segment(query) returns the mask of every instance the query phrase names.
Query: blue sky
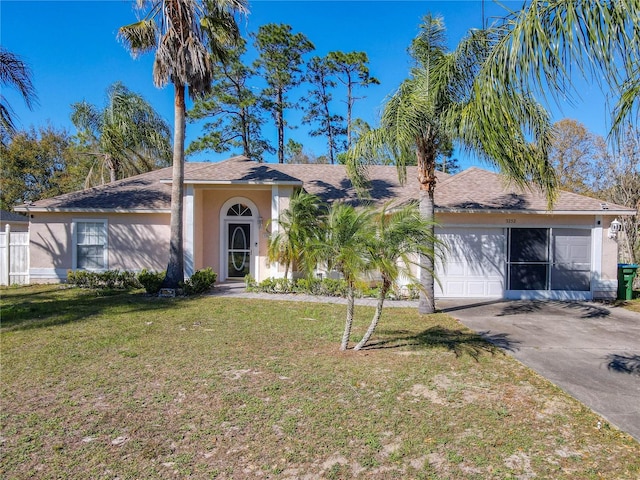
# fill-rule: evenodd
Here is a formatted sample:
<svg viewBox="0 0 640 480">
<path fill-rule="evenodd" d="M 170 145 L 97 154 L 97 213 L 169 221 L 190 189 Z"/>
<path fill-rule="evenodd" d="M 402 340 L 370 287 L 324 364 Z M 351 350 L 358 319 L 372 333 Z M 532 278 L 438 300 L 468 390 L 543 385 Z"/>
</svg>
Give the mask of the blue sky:
<svg viewBox="0 0 640 480">
<path fill-rule="evenodd" d="M 152 53 L 134 60 L 116 37 L 118 28 L 137 19 L 132 0 L 90 1 L 59 1 L 1 0 L 0 5 L 0 44 L 18 55 L 31 66 L 39 103 L 33 111 L 28 110 L 11 89 L 3 91 L 18 117 L 19 128 L 50 125 L 76 133 L 70 119 L 70 104 L 84 100 L 102 107 L 107 87 L 120 80 L 130 89 L 143 95 L 171 125 L 173 117 L 173 88 L 156 89 L 152 82 Z M 312 55 L 324 55 L 332 50 L 364 51 L 369 55 L 371 72 L 382 84 L 361 91 L 367 98 L 356 103 L 354 116 L 362 118 L 374 126 L 386 96 L 393 92 L 408 73 L 410 59 L 405 51 L 418 30 L 421 17 L 430 12 L 444 16 L 451 48 L 455 46 L 468 29 L 481 27 L 483 3 L 479 0 L 467 1 L 379 1 L 371 0 L 349 1 L 293 0 L 287 1 L 255 0 L 250 3 L 250 15 L 241 21 L 243 32 L 255 32 L 259 26 L 268 23 L 283 23 L 291 25 L 294 31 L 304 33 L 317 47 Z M 597 86 L 579 80 L 581 98 L 574 105 L 549 106 L 555 121 L 567 117 L 577 119 L 595 134 L 606 135 L 608 114 L 604 98 Z M 318 156 L 326 152 L 322 139 L 308 137 L 309 126 L 301 125 L 298 129 L 286 131 L 286 136 L 304 144 L 307 149 Z M 487 18 L 504 13 L 501 7 L 488 0 L 484 3 Z M 220 160 L 229 154 L 206 153 L 195 156 L 191 160 Z M 187 142 L 199 136 L 199 125 L 187 124 Z M 479 163 L 475 159 L 459 156 L 463 168 Z M 296 124 L 300 114 L 292 111 L 288 116 L 289 123 Z M 517 10 L 523 3 L 506 1 L 501 3 Z M 276 143 L 275 130 L 268 127 L 264 132 Z M 292 101 L 305 95 L 304 89 L 291 94 Z"/>
</svg>

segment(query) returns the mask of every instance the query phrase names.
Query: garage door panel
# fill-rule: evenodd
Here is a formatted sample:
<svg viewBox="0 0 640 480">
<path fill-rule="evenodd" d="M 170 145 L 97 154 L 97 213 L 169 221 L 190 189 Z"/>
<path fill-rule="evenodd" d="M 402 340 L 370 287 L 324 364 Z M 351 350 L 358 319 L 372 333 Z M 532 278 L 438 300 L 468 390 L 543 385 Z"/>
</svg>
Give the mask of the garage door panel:
<svg viewBox="0 0 640 480">
<path fill-rule="evenodd" d="M 465 285 L 463 281 L 448 281 L 444 283 L 445 287 L 445 291 L 447 296 L 464 296 L 465 290 Z"/>
<path fill-rule="evenodd" d="M 469 281 L 468 284 L 467 292 L 469 296 L 483 297 L 486 296 L 486 282 L 482 281 Z"/>
<path fill-rule="evenodd" d="M 486 296 L 491 297 L 502 297 L 504 294 L 504 285 L 505 287 L 504 281 L 500 280 L 495 281 L 491 281 L 487 282 L 487 288 L 488 288 Z"/>
<path fill-rule="evenodd" d="M 436 290 L 438 296 L 447 297 L 500 297 L 504 294 L 505 248 L 505 238 L 503 229 L 493 228 L 448 228 L 437 230 L 438 237 L 444 244 L 444 264 L 438 262 L 436 272 L 442 283 L 442 287 Z"/>
</svg>

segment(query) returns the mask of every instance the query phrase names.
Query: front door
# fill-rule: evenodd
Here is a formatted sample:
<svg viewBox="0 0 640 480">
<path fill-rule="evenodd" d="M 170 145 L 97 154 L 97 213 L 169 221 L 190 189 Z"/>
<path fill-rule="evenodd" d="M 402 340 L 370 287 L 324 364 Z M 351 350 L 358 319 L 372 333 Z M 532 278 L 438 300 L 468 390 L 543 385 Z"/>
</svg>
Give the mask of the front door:
<svg viewBox="0 0 640 480">
<path fill-rule="evenodd" d="M 242 222 L 229 222 L 227 226 L 227 274 L 229 278 L 243 278 L 250 273 L 251 259 L 251 223 Z"/>
</svg>

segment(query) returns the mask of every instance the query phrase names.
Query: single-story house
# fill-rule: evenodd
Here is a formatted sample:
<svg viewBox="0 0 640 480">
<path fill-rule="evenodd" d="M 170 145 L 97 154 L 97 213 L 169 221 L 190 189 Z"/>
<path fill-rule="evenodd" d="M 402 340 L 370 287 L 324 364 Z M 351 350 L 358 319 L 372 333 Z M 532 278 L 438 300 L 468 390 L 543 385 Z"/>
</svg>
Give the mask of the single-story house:
<svg viewBox="0 0 640 480">
<path fill-rule="evenodd" d="M 474 167 L 454 175 L 439 174 L 435 196 L 437 233 L 447 247 L 446 261 L 438 267 L 439 284 L 435 294 L 440 297 L 595 299 L 615 297 L 617 285 L 617 242 L 609 234 L 609 226 L 616 217 L 636 213 L 631 209 L 567 192 L 560 192 L 552 210 L 548 210 L 545 195 L 531 191 L 521 191 L 508 184 L 501 175 Z M 266 261 L 267 241 L 271 233 L 278 229 L 278 218 L 296 189 L 303 189 L 328 201 L 359 202 L 343 165 L 261 164 L 240 156 L 216 163 L 185 163 L 184 241 L 186 274 L 211 266 L 221 281 L 245 278 L 248 273 L 259 281 L 269 277 L 282 275 L 283 269 Z M 171 168 L 166 168 L 97 187 L 35 202 L 15 209 L 30 215 L 30 282 L 64 281 L 68 269 L 163 270 L 167 265 L 169 239 Z M 399 184 L 396 168 L 392 166 L 375 166 L 370 169 L 373 201 L 381 203 L 392 200 L 400 203 L 419 198 L 416 167 L 408 168 L 406 185 Z"/>
</svg>

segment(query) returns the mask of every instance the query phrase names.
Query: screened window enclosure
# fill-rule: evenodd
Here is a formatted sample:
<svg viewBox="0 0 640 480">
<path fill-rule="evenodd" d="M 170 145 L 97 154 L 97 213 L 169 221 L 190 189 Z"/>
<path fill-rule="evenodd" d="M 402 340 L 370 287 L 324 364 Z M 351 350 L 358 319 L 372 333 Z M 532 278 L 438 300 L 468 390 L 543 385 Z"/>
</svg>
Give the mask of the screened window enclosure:
<svg viewBox="0 0 640 480">
<path fill-rule="evenodd" d="M 514 228 L 509 230 L 508 245 L 508 280 L 509 290 L 550 290 L 573 291 L 589 291 L 591 280 L 591 231 L 586 229 L 548 228 Z"/>
</svg>

